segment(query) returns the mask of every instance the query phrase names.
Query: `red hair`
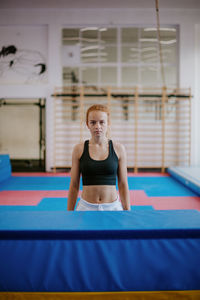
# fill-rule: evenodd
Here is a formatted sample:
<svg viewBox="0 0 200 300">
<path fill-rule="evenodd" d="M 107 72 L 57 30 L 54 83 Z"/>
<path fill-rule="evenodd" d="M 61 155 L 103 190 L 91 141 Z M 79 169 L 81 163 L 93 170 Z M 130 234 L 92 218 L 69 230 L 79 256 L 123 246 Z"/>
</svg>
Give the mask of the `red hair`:
<svg viewBox="0 0 200 300">
<path fill-rule="evenodd" d="M 86 115 L 86 123 L 88 126 L 88 117 L 90 112 L 95 111 L 99 111 L 107 113 L 108 122 L 109 124 L 110 114 L 108 107 L 105 105 L 98 104 L 96 105 L 92 105 L 92 106 L 88 108 Z"/>
</svg>

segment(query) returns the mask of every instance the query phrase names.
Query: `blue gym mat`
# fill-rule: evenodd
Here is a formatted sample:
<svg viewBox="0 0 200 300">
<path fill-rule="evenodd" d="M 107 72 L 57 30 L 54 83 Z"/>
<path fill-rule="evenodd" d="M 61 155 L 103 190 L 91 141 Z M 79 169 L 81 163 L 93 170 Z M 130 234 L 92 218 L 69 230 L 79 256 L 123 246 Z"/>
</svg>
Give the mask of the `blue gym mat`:
<svg viewBox="0 0 200 300">
<path fill-rule="evenodd" d="M 193 192 L 189 189 L 173 178 L 171 177 L 128 177 L 129 190 L 144 190 L 146 194 L 150 197 L 157 196 L 197 196 L 197 194 Z M 70 183 L 70 177 L 15 177 L 13 176 L 8 179 L 0 184 L 0 191 L 11 191 L 28 190 L 26 191 L 35 190 L 68 190 Z M 82 189 L 82 181 L 80 184 L 80 189 Z"/>
</svg>

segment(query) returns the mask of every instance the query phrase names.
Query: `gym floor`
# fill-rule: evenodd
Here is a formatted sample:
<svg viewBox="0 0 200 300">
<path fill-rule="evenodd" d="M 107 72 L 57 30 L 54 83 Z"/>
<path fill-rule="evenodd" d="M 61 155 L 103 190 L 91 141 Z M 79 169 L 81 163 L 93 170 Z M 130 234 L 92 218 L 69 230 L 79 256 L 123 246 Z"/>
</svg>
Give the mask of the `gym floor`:
<svg viewBox="0 0 200 300">
<path fill-rule="evenodd" d="M 16 210 L 53 211 L 65 211 L 67 207 L 67 199 L 70 180 L 70 173 L 58 173 L 54 174 L 50 173 L 12 173 L 12 177 L 0 183 L 0 211 Z M 128 173 L 128 180 L 130 193 L 131 205 L 132 210 L 136 209 L 173 210 L 195 209 L 200 211 L 200 199 L 199 195 L 188 188 L 167 173 L 166 174 L 156 173 Z M 81 183 L 79 197 L 81 193 L 82 185 Z"/>
</svg>

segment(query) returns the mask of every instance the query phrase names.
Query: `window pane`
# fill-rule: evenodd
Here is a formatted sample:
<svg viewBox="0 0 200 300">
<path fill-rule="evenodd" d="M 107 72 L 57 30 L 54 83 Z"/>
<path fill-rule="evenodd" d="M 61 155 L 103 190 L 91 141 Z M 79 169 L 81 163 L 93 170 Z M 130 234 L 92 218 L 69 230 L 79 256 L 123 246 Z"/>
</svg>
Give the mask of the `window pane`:
<svg viewBox="0 0 200 300">
<path fill-rule="evenodd" d="M 97 29 L 92 29 L 92 27 L 87 27 L 89 28 L 81 28 L 80 31 L 81 37 L 81 41 L 82 45 L 86 46 L 86 45 L 90 44 L 88 45 L 93 45 L 94 43 L 98 43 L 98 29 L 96 28 Z"/>
<path fill-rule="evenodd" d="M 117 68 L 115 67 L 102 67 L 101 70 L 101 84 L 106 85 L 116 85 L 117 83 Z"/>
<path fill-rule="evenodd" d="M 125 85 L 129 85 L 134 86 L 138 84 L 138 67 L 122 67 L 122 85 L 127 86 Z"/>
<path fill-rule="evenodd" d="M 177 82 L 176 69 L 175 67 L 170 66 L 166 66 L 165 69 L 165 73 L 166 85 L 172 88 L 176 88 L 178 84 Z"/>
<path fill-rule="evenodd" d="M 138 28 L 122 28 L 122 44 L 125 43 L 134 43 L 138 41 Z"/>
<path fill-rule="evenodd" d="M 98 70 L 97 68 L 87 67 L 83 67 L 85 68 L 81 68 L 82 76 L 82 82 L 84 85 L 88 85 L 92 84 L 97 85 L 98 83 Z"/>
<path fill-rule="evenodd" d="M 139 51 L 140 51 L 137 46 L 138 45 L 133 44 L 133 46 L 122 46 L 122 47 L 121 51 L 122 57 L 121 61 L 123 62 L 138 63 L 139 61 Z"/>
<path fill-rule="evenodd" d="M 104 52 L 106 53 L 106 57 L 105 55 L 104 57 L 108 63 L 111 62 L 117 62 L 117 48 L 115 47 L 109 46 L 105 46 L 105 50 Z"/>
<path fill-rule="evenodd" d="M 63 29 L 62 31 L 62 35 L 63 45 L 73 45 L 79 43 L 79 29 L 77 28 L 71 28 L 69 29 Z"/>
<path fill-rule="evenodd" d="M 152 86 L 154 87 L 158 86 L 157 78 L 157 74 L 158 68 L 153 66 L 143 66 L 141 69 L 141 83 L 139 83 L 143 86 L 148 86 L 146 87 Z"/>
<path fill-rule="evenodd" d="M 160 30 L 161 44 L 163 41 L 163 44 L 173 44 L 177 42 L 176 39 L 176 28 L 161 28 Z"/>
<path fill-rule="evenodd" d="M 156 43 L 157 41 L 157 28 L 155 27 L 144 27 L 146 28 L 141 28 L 141 31 L 140 36 L 141 36 L 140 40 L 143 39 L 148 39 L 150 43 L 150 40 L 154 39 Z"/>
<path fill-rule="evenodd" d="M 140 59 L 142 63 L 148 63 L 155 64 L 160 61 L 159 58 L 159 54 L 158 49 L 157 42 L 141 42 L 141 48 Z"/>
<path fill-rule="evenodd" d="M 81 49 L 81 62 L 84 63 L 88 63 L 92 62 L 90 63 L 98 62 L 98 57 L 99 57 L 98 53 L 98 49 L 90 50 L 83 50 L 87 48 L 88 47 L 85 47 Z M 88 49 L 90 49 L 89 47 Z"/>
<path fill-rule="evenodd" d="M 170 45 L 162 45 L 163 61 L 163 62 L 168 63 L 175 64 L 177 59 L 176 48 L 176 44 L 172 44 Z"/>
<path fill-rule="evenodd" d="M 172 28 L 162 27 L 160 29 L 160 35 L 161 49 L 163 58 L 163 62 L 170 63 L 175 63 L 176 57 L 177 38 L 176 37 L 176 28 Z M 159 54 L 160 56 L 159 48 L 159 44 L 158 40 L 157 29 L 152 27 L 153 28 L 146 28 L 142 29 L 141 34 L 140 43 L 141 41 L 141 46 L 143 49 L 147 49 L 152 47 L 152 56 L 154 54 L 158 56 L 158 62 L 159 60 Z M 154 53 L 153 47 L 157 48 Z"/>
<path fill-rule="evenodd" d="M 101 28 L 100 31 L 101 37 L 101 41 L 102 41 L 108 44 L 116 44 L 117 42 L 117 32 L 116 28 L 112 28 L 108 29 L 108 28 L 104 31 L 101 31 Z M 102 29 L 103 30 L 103 27 Z"/>
<path fill-rule="evenodd" d="M 101 46 L 101 45 L 96 44 L 94 45 L 88 45 L 81 48 L 81 62 L 84 63 L 97 63 L 106 62 L 109 60 L 107 59 L 108 55 L 107 50 L 105 46 Z"/>
<path fill-rule="evenodd" d="M 76 68 L 64 67 L 63 70 L 63 84 L 66 85 L 76 84 L 79 83 L 79 79 L 78 68 Z"/>
</svg>

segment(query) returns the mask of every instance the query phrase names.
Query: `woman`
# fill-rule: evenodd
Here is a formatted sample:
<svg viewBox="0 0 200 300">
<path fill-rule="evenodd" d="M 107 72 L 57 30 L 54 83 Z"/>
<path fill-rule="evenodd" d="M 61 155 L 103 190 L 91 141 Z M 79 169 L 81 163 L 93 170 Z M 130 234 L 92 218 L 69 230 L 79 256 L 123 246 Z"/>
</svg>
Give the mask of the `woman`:
<svg viewBox="0 0 200 300">
<path fill-rule="evenodd" d="M 80 201 L 77 206 L 76 210 L 130 210 L 130 206 L 129 193 L 127 179 L 126 155 L 124 147 L 121 144 L 113 142 L 107 138 L 107 132 L 110 120 L 109 119 L 109 112 L 106 106 L 102 105 L 93 105 L 88 110 L 86 116 L 86 123 L 91 135 L 90 140 L 84 142 L 76 145 L 73 150 L 72 158 L 71 179 L 68 197 L 68 201 L 67 210 L 74 210 L 78 196 L 80 181 L 80 175 L 82 174 L 83 189 Z M 120 202 L 116 188 L 116 176 L 118 179 L 118 186 L 121 202 Z"/>
</svg>

